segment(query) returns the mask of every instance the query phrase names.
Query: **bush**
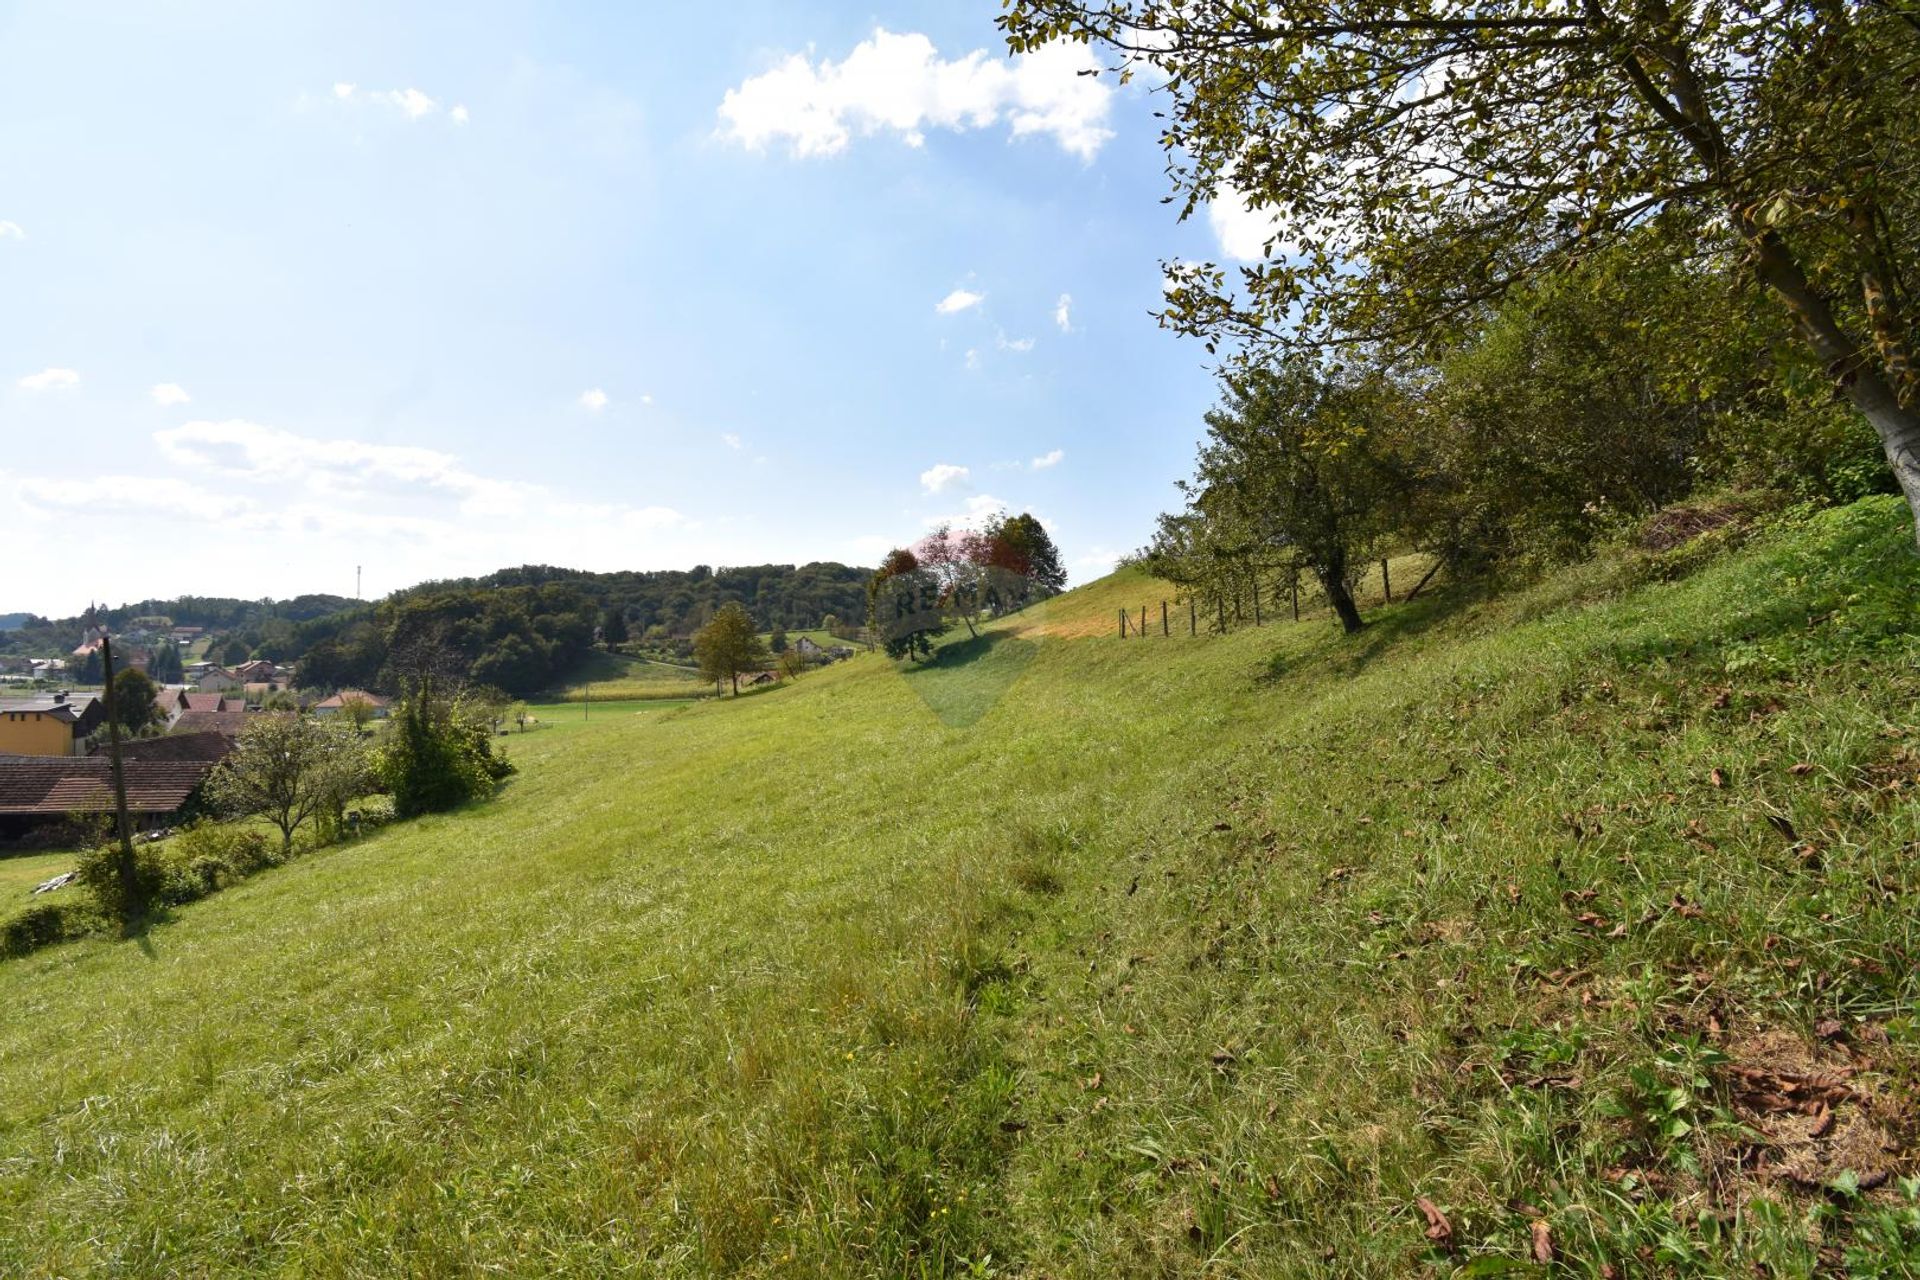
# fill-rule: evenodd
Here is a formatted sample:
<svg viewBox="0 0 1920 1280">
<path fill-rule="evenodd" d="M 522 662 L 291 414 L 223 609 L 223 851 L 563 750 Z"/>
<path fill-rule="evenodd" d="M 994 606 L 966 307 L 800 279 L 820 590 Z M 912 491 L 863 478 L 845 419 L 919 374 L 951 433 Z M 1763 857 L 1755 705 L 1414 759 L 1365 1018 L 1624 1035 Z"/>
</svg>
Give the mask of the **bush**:
<svg viewBox="0 0 1920 1280">
<path fill-rule="evenodd" d="M 193 824 L 172 838 L 163 857 L 169 868 L 165 893 L 169 902 L 176 903 L 204 896 L 283 861 L 265 833 L 257 828 L 209 821 Z"/>
<path fill-rule="evenodd" d="M 82 855 L 77 866 L 78 880 L 90 893 L 102 913 L 113 920 L 128 920 L 134 915 L 137 907 L 157 905 L 164 902 L 171 868 L 159 844 L 134 845 L 134 888 L 139 902 L 127 902 L 119 868 L 120 851 L 116 843 L 108 842 L 94 847 Z"/>
<path fill-rule="evenodd" d="M 32 905 L 0 926 L 0 957 L 18 957 L 44 946 L 102 931 L 107 923 L 91 901 L 69 897 L 64 900 L 43 900 Z"/>
<path fill-rule="evenodd" d="M 494 754 L 491 717 L 465 699 L 438 697 L 429 687 L 403 702 L 377 763 L 378 776 L 392 797 L 394 814 L 401 818 L 449 810 L 492 793 L 514 769 L 504 756 Z"/>
</svg>

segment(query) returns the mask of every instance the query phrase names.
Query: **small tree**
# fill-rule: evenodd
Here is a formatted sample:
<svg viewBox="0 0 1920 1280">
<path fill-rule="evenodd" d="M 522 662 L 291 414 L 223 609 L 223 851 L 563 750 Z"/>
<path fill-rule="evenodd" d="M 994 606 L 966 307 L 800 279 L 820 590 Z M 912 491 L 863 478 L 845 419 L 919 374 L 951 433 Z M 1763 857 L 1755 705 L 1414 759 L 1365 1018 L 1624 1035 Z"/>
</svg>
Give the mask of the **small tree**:
<svg viewBox="0 0 1920 1280">
<path fill-rule="evenodd" d="M 366 750 L 358 731 L 345 721 L 326 721 L 285 713 L 264 713 L 250 718 L 231 753 L 210 773 L 205 793 L 216 808 L 233 817 L 263 816 L 281 832 L 283 853 L 291 851 L 295 832 L 312 819 L 339 814 L 349 800 L 371 787 Z"/>
<path fill-rule="evenodd" d="M 734 695 L 738 695 L 738 679 L 742 673 L 762 668 L 769 659 L 767 651 L 744 607 L 737 602 L 729 602 L 720 609 L 709 623 L 698 631 L 694 638 L 694 652 L 704 677 L 716 681 L 731 680 Z"/>
<path fill-rule="evenodd" d="M 917 660 L 932 654 L 932 643 L 949 625 L 940 604 L 940 584 L 935 575 L 921 566 L 913 551 L 896 548 L 885 558 L 868 585 L 868 621 L 871 634 L 879 640 L 889 657 Z"/>
<path fill-rule="evenodd" d="M 160 715 L 156 702 L 159 690 L 157 684 L 145 673 L 136 668 L 129 667 L 115 672 L 113 679 L 113 713 L 120 726 L 130 734 L 138 735 L 154 724 Z"/>
<path fill-rule="evenodd" d="M 602 638 L 606 648 L 610 651 L 615 650 L 629 640 L 629 630 L 624 610 L 618 607 L 607 609 L 602 625 Z"/>
<path fill-rule="evenodd" d="M 375 761 L 378 775 L 393 795 L 396 815 L 403 818 L 447 810 L 491 794 L 514 769 L 504 756 L 494 754 L 491 714 L 471 698 L 443 693 L 438 683 L 427 678 L 402 702 L 393 726 Z"/>
<path fill-rule="evenodd" d="M 786 629 L 783 625 L 776 624 L 771 632 L 769 645 L 773 654 L 778 655 L 786 653 L 789 641 Z"/>
<path fill-rule="evenodd" d="M 376 717 L 376 707 L 369 697 L 356 691 L 343 697 L 338 714 L 339 718 L 350 725 L 356 731 L 361 731 Z"/>
</svg>

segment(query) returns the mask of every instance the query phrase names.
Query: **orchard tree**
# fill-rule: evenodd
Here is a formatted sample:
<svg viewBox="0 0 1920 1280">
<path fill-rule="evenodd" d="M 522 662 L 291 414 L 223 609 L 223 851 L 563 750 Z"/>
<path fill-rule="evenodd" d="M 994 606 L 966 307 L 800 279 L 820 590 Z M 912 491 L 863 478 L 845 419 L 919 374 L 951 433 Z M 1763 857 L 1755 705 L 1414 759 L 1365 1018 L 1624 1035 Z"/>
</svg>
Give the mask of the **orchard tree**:
<svg viewBox="0 0 1920 1280">
<path fill-rule="evenodd" d="M 718 610 L 710 621 L 695 634 L 693 642 L 695 656 L 705 678 L 716 681 L 731 680 L 734 695 L 738 695 L 738 680 L 741 674 L 763 668 L 769 659 L 768 653 L 744 607 L 739 602 L 729 602 Z"/>
<path fill-rule="evenodd" d="M 358 730 L 341 719 L 325 720 L 285 713 L 263 713 L 249 718 L 233 749 L 209 775 L 205 789 L 214 806 L 233 817 L 263 817 L 282 832 L 284 852 L 290 852 L 296 830 L 316 818 L 337 817 L 347 803 L 373 786 L 368 753 Z"/>
<path fill-rule="evenodd" d="M 1226 375 L 1221 406 L 1207 414 L 1208 440 L 1202 445 L 1195 481 L 1181 485 L 1190 500 L 1185 514 L 1164 518 L 1153 550 L 1157 568 L 1187 587 L 1232 595 L 1254 575 L 1284 567 L 1305 567 L 1318 580 L 1345 632 L 1356 632 L 1364 626 L 1352 593 L 1356 572 L 1401 518 L 1411 481 L 1403 461 L 1393 454 L 1389 424 L 1398 407 L 1392 386 L 1377 374 L 1322 369 L 1305 358 L 1254 368 Z"/>
<path fill-rule="evenodd" d="M 939 607 L 946 616 L 962 620 L 972 638 L 978 637 L 976 622 L 987 605 L 987 568 L 989 545 L 983 534 L 942 523 L 915 548 L 914 554 L 920 571 L 931 575 L 936 586 Z"/>
<path fill-rule="evenodd" d="M 1035 598 L 1055 594 L 1064 589 L 1067 576 L 1057 548 L 1040 521 L 1028 512 L 1010 518 L 1001 512 L 990 519 L 983 530 L 989 602 L 998 607 L 1020 608 Z"/>
<path fill-rule="evenodd" d="M 1212 264 L 1171 264 L 1165 324 L 1209 343 L 1421 346 L 1528 279 L 1558 271 L 1655 223 L 1682 252 L 1740 262 L 1774 297 L 1841 396 L 1872 426 L 1910 508 L 1920 512 L 1920 391 L 1913 292 L 1920 269 L 1920 118 L 1911 94 L 1920 66 L 1920 19 L 1909 0 L 1515 0 L 1344 0 L 1270 0 L 1010 0 L 999 22 L 1016 53 L 1065 38 L 1110 48 L 1116 74 L 1146 73 L 1169 99 L 1162 139 L 1183 216 L 1210 201 L 1237 202 L 1272 219 L 1261 262 L 1230 273 Z"/>
<path fill-rule="evenodd" d="M 919 660 L 932 654 L 933 642 L 949 625 L 940 603 L 940 583 L 911 550 L 897 548 L 888 554 L 868 584 L 868 623 L 870 634 L 878 639 L 889 658 Z"/>
</svg>

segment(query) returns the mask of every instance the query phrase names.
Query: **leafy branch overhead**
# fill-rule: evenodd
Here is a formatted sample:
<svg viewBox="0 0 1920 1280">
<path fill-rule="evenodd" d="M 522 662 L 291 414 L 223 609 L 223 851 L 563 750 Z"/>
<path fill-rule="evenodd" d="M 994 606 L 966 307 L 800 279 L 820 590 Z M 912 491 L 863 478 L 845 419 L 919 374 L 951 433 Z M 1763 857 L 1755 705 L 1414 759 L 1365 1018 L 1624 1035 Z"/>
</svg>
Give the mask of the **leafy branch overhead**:
<svg viewBox="0 0 1920 1280">
<path fill-rule="evenodd" d="M 1477 318 L 1519 284 L 1568 268 L 1657 224 L 1661 243 L 1700 268 L 1738 264 L 1768 290 L 1840 393 L 1875 430 L 1911 508 L 1920 505 L 1920 390 L 1912 298 L 1920 227 L 1920 114 L 1912 110 L 1912 86 L 1920 68 L 1920 17 L 1895 3 L 1723 0 L 1674 7 L 1665 0 L 1492 0 L 1486 3 L 1285 0 L 1254 7 L 1231 0 L 1011 0 L 999 23 L 1016 52 L 1067 39 L 1108 47 L 1116 74 L 1146 76 L 1170 99 L 1163 138 L 1175 199 L 1188 216 L 1210 200 L 1238 197 L 1273 220 L 1262 262 L 1230 272 L 1214 264 L 1171 264 L 1165 324 L 1220 349 L 1292 344 L 1422 350 Z"/>
</svg>

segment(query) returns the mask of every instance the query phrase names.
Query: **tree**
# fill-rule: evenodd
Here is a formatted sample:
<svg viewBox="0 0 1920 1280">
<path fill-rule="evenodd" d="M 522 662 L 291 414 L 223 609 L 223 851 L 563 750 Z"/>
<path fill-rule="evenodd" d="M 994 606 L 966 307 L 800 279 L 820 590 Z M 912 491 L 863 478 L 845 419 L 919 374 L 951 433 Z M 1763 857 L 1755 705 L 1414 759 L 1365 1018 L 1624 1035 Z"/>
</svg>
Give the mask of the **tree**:
<svg viewBox="0 0 1920 1280">
<path fill-rule="evenodd" d="M 607 609 L 602 626 L 602 639 L 607 649 L 611 651 L 626 643 L 629 638 L 629 630 L 624 610 L 618 607 Z"/>
<path fill-rule="evenodd" d="M 207 797 L 221 811 L 233 817 L 262 816 L 283 834 L 283 852 L 291 852 L 294 835 L 300 827 L 317 818 L 337 815 L 351 799 L 372 787 L 364 740 L 353 726 L 341 720 L 328 721 L 289 713 L 263 713 L 250 717 L 229 754 L 213 769 L 206 784 Z"/>
<path fill-rule="evenodd" d="M 738 679 L 741 674 L 763 668 L 770 658 L 744 607 L 736 602 L 728 602 L 715 613 L 712 620 L 698 631 L 694 638 L 694 652 L 703 675 L 717 682 L 730 679 L 734 694 L 738 695 Z"/>
<path fill-rule="evenodd" d="M 1057 548 L 1039 520 L 1029 513 L 1008 517 L 1002 513 L 990 518 L 984 529 L 988 603 L 997 610 L 1023 607 L 1034 599 L 1057 593 L 1065 588 L 1066 576 Z"/>
<path fill-rule="evenodd" d="M 978 638 L 976 621 L 987 605 L 987 568 L 989 545 L 984 535 L 974 531 L 954 528 L 944 523 L 935 528 L 914 550 L 921 571 L 930 574 L 936 583 L 939 608 L 949 617 L 958 619 L 967 627 L 970 637 Z"/>
<path fill-rule="evenodd" d="M 148 674 L 158 683 L 174 683 L 184 680 L 184 665 L 178 648 L 170 639 L 161 641 L 148 665 Z"/>
<path fill-rule="evenodd" d="M 242 638 L 235 636 L 227 640 L 220 648 L 218 661 L 224 666 L 230 667 L 246 662 L 251 654 L 251 648 Z"/>
<path fill-rule="evenodd" d="M 452 692 L 431 677 L 426 677 L 404 698 L 375 761 L 376 774 L 393 796 L 396 815 L 402 818 L 448 810 L 492 794 L 515 769 L 504 756 L 494 754 L 492 712 L 471 697 Z"/>
<path fill-rule="evenodd" d="M 868 624 L 871 636 L 877 637 L 888 656 L 897 660 L 904 657 L 916 661 L 932 654 L 933 642 L 949 625 L 940 605 L 940 582 L 920 562 L 912 551 L 896 548 L 888 554 L 868 585 Z"/>
<path fill-rule="evenodd" d="M 788 647 L 788 637 L 784 625 L 776 624 L 771 632 L 769 646 L 773 654 L 777 655 L 784 654 Z"/>
<path fill-rule="evenodd" d="M 1920 60 L 1920 20 L 1909 6 L 1884 0 L 1725 0 L 1675 7 L 1670 0 L 1488 1 L 1471 6 L 1360 0 L 1330 8 L 1317 0 L 1014 0 L 999 20 L 1016 52 L 1059 38 L 1099 42 L 1119 51 L 1122 75 L 1147 65 L 1171 101 L 1162 138 L 1184 215 L 1210 200 L 1239 201 L 1273 219 L 1261 261 L 1229 277 L 1213 264 L 1175 264 L 1164 323 L 1209 343 L 1420 345 L 1525 281 L 1557 272 L 1656 223 L 1677 253 L 1737 261 L 1768 290 L 1837 390 L 1873 428 L 1911 510 L 1920 511 L 1920 383 L 1912 289 L 1920 262 L 1920 122 L 1909 95 Z"/>
<path fill-rule="evenodd" d="M 357 732 L 363 732 L 366 726 L 375 718 L 377 709 L 371 699 L 366 695 L 357 691 L 353 691 L 343 695 L 337 715 Z"/>
<path fill-rule="evenodd" d="M 154 724 L 161 714 L 156 704 L 159 689 L 153 679 L 137 668 L 128 667 L 115 672 L 113 679 L 113 714 L 121 728 L 130 734 L 138 735 Z"/>
<path fill-rule="evenodd" d="M 1364 626 L 1352 593 L 1354 573 L 1394 525 L 1409 487 L 1407 471 L 1391 450 L 1386 429 L 1395 398 L 1392 387 L 1377 374 L 1324 369 L 1301 357 L 1277 365 L 1252 367 L 1225 376 L 1221 406 L 1205 415 L 1209 436 L 1201 451 L 1195 481 L 1181 486 L 1190 497 L 1186 514 L 1164 518 L 1154 549 L 1157 569 L 1186 586 L 1232 593 L 1259 574 L 1297 565 L 1313 572 L 1347 633 Z"/>
<path fill-rule="evenodd" d="M 104 684 L 104 672 L 100 650 L 96 648 L 88 651 L 80 666 L 76 679 L 77 683 L 88 686 Z"/>
</svg>

